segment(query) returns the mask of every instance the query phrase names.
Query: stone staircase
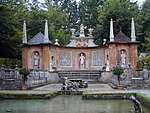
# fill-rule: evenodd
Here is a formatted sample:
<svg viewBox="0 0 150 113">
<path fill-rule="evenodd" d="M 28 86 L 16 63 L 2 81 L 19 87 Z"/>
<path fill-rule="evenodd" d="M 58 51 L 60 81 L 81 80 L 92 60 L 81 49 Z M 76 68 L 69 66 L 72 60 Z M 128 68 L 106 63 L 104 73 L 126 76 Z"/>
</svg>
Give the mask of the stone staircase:
<svg viewBox="0 0 150 113">
<path fill-rule="evenodd" d="M 98 82 L 99 77 L 100 78 L 102 71 L 96 70 L 66 70 L 62 71 L 58 71 L 58 76 L 61 78 L 66 77 L 70 79 L 82 79 L 83 81 L 94 82 Z"/>
</svg>

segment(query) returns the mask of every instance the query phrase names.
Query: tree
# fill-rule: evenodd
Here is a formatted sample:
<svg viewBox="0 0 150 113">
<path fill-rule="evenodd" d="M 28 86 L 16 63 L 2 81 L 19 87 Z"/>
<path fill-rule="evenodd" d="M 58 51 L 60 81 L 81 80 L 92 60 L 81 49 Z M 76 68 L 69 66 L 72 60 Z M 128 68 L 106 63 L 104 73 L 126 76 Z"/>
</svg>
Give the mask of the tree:
<svg viewBox="0 0 150 113">
<path fill-rule="evenodd" d="M 103 6 L 98 8 L 98 23 L 96 27 L 95 28 L 95 34 L 97 38 L 96 44 L 101 44 L 102 40 L 102 39 L 106 38 L 105 39 L 109 40 L 110 19 L 112 18 L 114 22 L 114 32 L 115 36 L 121 29 L 127 36 L 130 36 L 131 24 L 131 18 L 134 18 L 136 22 L 137 18 L 137 16 L 139 12 L 138 6 L 136 2 L 134 3 L 129 0 L 105 0 L 107 1 L 103 2 Z"/>
<path fill-rule="evenodd" d="M 150 56 L 150 37 L 147 37 L 146 40 L 146 51 Z"/>
<path fill-rule="evenodd" d="M 91 0 L 81 0 L 79 4 L 79 11 L 80 21 L 80 25 L 82 23 L 83 24 L 89 28 L 89 27 L 93 27 L 96 26 L 97 22 L 97 15 L 98 17 L 97 13 L 97 9 L 99 5 L 99 0 L 93 0 L 95 1 Z"/>
<path fill-rule="evenodd" d="M 77 28 L 78 24 L 79 16 L 78 6 L 76 0 L 64 0 L 64 1 L 61 6 L 63 10 L 65 10 L 68 16 L 67 26 L 69 29 L 73 27 L 73 28 Z"/>
<path fill-rule="evenodd" d="M 21 68 L 19 71 L 20 75 L 21 74 L 23 78 L 23 84 L 25 85 L 28 77 L 26 77 L 30 74 L 30 70 L 29 70 L 25 68 Z"/>
<path fill-rule="evenodd" d="M 21 45 L 20 45 L 22 34 L 20 27 L 21 23 L 20 24 L 22 16 L 25 11 L 25 8 L 22 1 L 19 2 L 15 0 L 13 1 L 9 0 L 5 0 L 7 1 L 1 1 L 0 4 L 0 36 L 0 53 L 0 57 L 6 57 L 21 58 Z"/>
<path fill-rule="evenodd" d="M 44 5 L 47 6 L 47 10 L 46 10 L 39 8 L 39 5 L 37 1 L 34 1 L 33 5 L 28 2 L 23 0 L 3 0 L 5 1 L 0 1 L 0 25 L 1 23 L 0 30 L 1 31 L 0 34 L 0 57 L 19 58 L 21 59 L 21 51 L 22 45 L 21 47 L 22 37 L 23 34 L 22 29 L 23 21 L 25 20 L 27 24 L 27 34 L 28 40 L 31 38 L 40 31 L 42 31 L 44 34 L 44 26 L 45 20 L 48 20 L 49 28 L 49 32 L 50 40 L 54 41 L 57 37 L 58 40 L 59 38 L 60 44 L 64 45 L 67 43 L 68 39 L 67 31 L 66 29 L 67 21 L 66 23 L 67 17 L 67 16 L 65 12 L 63 11 L 62 10 L 60 6 L 50 4 Z"/>
<path fill-rule="evenodd" d="M 66 11 L 62 11 L 61 7 L 57 5 L 53 5 L 49 4 L 47 6 L 48 11 L 46 13 L 48 18 L 49 30 L 50 35 L 49 33 L 49 35 L 51 40 L 53 41 L 57 38 L 58 39 L 60 44 L 62 45 L 66 45 L 68 43 L 69 39 L 69 37 L 67 35 L 67 27 L 66 29 L 67 23 L 67 18 L 68 18 L 66 13 L 64 12 Z"/>
<path fill-rule="evenodd" d="M 124 72 L 124 70 L 121 66 L 117 66 L 115 67 L 114 67 L 112 71 L 113 71 L 113 74 L 117 76 L 118 82 L 120 86 L 120 80 L 121 76 L 120 78 L 121 74 L 125 73 Z"/>
<path fill-rule="evenodd" d="M 150 47 L 146 46 L 146 45 L 147 41 L 149 42 L 148 39 L 149 41 L 150 35 L 150 20 L 149 22 L 150 18 L 150 0 L 145 0 L 144 4 L 142 6 L 141 11 L 139 16 L 140 26 L 140 33 L 138 39 L 141 43 L 140 48 L 139 47 L 140 52 L 146 52 L 145 49 L 146 51 Z M 147 39 L 147 40 L 146 42 L 146 37 Z"/>
<path fill-rule="evenodd" d="M 28 11 L 27 18 L 25 19 L 27 22 L 28 39 L 32 38 L 35 35 L 39 32 L 42 31 L 40 32 L 44 33 L 44 26 L 45 20 L 48 20 L 49 36 L 50 39 L 53 43 L 57 37 L 57 40 L 58 38 L 60 44 L 63 45 L 67 44 L 68 38 L 66 30 L 67 20 L 67 16 L 65 12 L 63 11 L 62 10 L 60 6 L 52 4 L 47 3 L 46 6 L 47 10 L 41 9 L 40 9 L 37 7 L 30 7 L 30 10 Z"/>
</svg>

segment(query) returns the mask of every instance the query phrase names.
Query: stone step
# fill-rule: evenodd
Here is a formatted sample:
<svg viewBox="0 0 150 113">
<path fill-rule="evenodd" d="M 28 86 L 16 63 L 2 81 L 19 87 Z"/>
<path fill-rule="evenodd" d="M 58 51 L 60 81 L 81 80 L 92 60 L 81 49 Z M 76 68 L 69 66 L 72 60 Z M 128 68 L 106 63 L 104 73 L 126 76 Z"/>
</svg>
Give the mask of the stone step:
<svg viewBox="0 0 150 113">
<path fill-rule="evenodd" d="M 68 71 L 64 70 L 66 71 L 58 71 L 58 75 L 60 78 L 67 77 L 70 79 L 82 79 L 84 81 L 90 81 L 94 82 L 95 80 L 95 82 L 100 78 L 102 71 L 96 70 L 66 70 Z"/>
</svg>

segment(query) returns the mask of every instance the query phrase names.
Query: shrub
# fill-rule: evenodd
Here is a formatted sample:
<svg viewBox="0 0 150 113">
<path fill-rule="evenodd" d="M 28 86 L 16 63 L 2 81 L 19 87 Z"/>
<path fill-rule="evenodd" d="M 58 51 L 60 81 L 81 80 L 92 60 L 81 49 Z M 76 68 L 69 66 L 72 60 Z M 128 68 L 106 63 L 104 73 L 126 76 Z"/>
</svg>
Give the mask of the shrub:
<svg viewBox="0 0 150 113">
<path fill-rule="evenodd" d="M 16 59 L 4 58 L 0 58 L 0 66 L 4 65 L 2 66 L 6 69 L 13 69 L 17 66 L 16 65 L 19 67 L 23 66 L 22 65 L 22 64 L 21 60 Z"/>
<path fill-rule="evenodd" d="M 124 71 L 124 70 L 121 66 L 117 66 L 113 68 L 113 74 L 116 75 L 120 75 L 125 72 Z"/>
<path fill-rule="evenodd" d="M 21 68 L 19 72 L 21 75 L 29 75 L 30 74 L 30 70 L 29 70 L 25 68 Z"/>
<path fill-rule="evenodd" d="M 27 77 L 30 73 L 30 70 L 29 70 L 25 68 L 21 68 L 19 72 L 22 76 L 23 74 L 23 81 L 25 85 L 26 79 L 27 81 Z"/>
<path fill-rule="evenodd" d="M 145 56 L 147 57 L 138 58 L 137 65 L 138 70 L 139 68 L 143 68 L 144 66 L 145 65 L 148 67 L 150 67 L 150 56 Z M 145 64 L 145 63 L 146 63 L 147 64 Z"/>
<path fill-rule="evenodd" d="M 121 67 L 121 66 L 117 66 L 112 69 L 114 70 L 112 70 L 114 75 L 117 75 L 119 84 L 120 86 L 120 75 L 124 73 L 124 68 Z"/>
</svg>

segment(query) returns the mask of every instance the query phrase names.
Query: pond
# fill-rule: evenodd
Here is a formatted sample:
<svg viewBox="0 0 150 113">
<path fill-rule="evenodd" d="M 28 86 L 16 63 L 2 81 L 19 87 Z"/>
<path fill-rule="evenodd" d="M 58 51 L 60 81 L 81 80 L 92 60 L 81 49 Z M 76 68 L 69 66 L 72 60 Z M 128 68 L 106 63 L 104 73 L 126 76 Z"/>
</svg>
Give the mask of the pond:
<svg viewBox="0 0 150 113">
<path fill-rule="evenodd" d="M 133 113 L 134 108 L 133 105 L 132 101 L 128 100 L 82 100 L 82 96 L 73 96 L 61 95 L 49 100 L 1 100 L 0 103 L 0 113 L 40 113 Z M 149 109 L 142 106 L 144 113 L 149 113 Z"/>
</svg>

